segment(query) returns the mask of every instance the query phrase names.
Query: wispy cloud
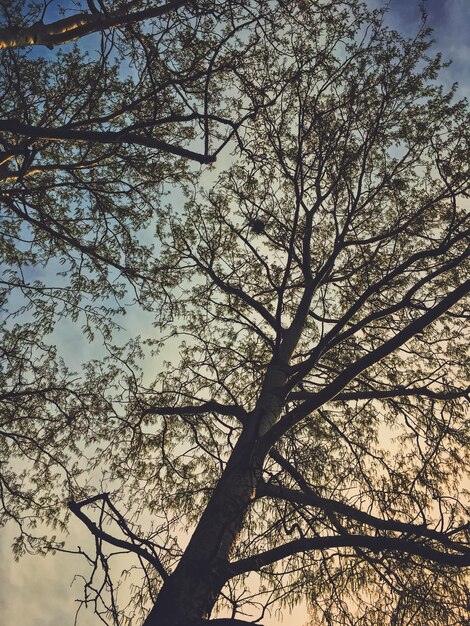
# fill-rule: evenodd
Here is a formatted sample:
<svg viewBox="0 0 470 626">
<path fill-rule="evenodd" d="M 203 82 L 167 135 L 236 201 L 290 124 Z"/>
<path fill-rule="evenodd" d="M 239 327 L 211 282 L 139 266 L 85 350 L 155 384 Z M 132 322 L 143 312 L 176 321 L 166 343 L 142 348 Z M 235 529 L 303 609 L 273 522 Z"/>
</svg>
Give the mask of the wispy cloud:
<svg viewBox="0 0 470 626">
<path fill-rule="evenodd" d="M 445 60 L 452 60 L 452 64 L 442 76 L 442 80 L 448 85 L 458 81 L 460 87 L 458 92 L 462 95 L 470 96 L 470 47 L 468 34 L 470 25 L 470 2 L 466 0 L 426 0 L 422 2 L 415 0 L 391 0 L 387 2 L 379 0 L 369 0 L 369 4 L 376 7 L 388 4 L 389 8 L 387 20 L 390 25 L 400 31 L 410 36 L 416 33 L 420 27 L 422 14 L 420 9 L 420 5 L 424 6 L 427 16 L 426 24 L 433 29 L 433 37 L 435 41 L 434 49 L 442 52 Z"/>
</svg>

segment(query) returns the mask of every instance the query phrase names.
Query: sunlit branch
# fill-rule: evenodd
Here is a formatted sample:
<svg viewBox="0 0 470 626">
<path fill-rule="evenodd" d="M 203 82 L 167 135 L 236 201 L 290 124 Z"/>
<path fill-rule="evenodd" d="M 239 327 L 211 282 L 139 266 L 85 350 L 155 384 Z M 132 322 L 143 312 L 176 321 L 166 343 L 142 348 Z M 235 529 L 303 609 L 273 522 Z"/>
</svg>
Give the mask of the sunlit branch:
<svg viewBox="0 0 470 626">
<path fill-rule="evenodd" d="M 158 17 L 189 4 L 188 0 L 174 0 L 165 4 L 134 12 L 128 11 L 134 3 L 130 2 L 117 11 L 105 14 L 100 12 L 86 13 L 79 13 L 46 25 L 40 21 L 27 28 L 13 27 L 0 29 L 0 49 L 11 48 L 18 48 L 37 45 L 43 45 L 51 48 L 56 45 L 67 43 L 89 34 L 113 28 L 120 27 Z"/>
</svg>

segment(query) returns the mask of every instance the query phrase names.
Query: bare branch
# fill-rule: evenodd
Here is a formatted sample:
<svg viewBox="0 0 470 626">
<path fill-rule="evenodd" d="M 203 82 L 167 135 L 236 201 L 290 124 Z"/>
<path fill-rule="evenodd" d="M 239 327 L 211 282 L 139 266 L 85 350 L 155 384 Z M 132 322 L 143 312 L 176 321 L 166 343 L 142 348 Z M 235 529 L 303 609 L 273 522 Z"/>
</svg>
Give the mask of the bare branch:
<svg viewBox="0 0 470 626">
<path fill-rule="evenodd" d="M 140 545 L 119 539 L 102 530 L 89 518 L 80 510 L 85 506 L 103 498 L 103 494 L 98 495 L 78 503 L 71 500 L 68 504 L 68 508 L 84 523 L 94 536 L 112 545 L 134 553 L 138 555 L 153 565 L 164 581 L 168 578 L 168 574 L 159 559 Z"/>
<path fill-rule="evenodd" d="M 241 407 L 236 405 L 225 405 L 212 400 L 198 406 L 193 406 L 189 405 L 185 406 L 176 406 L 172 407 L 168 406 L 160 407 L 152 407 L 143 411 L 142 415 L 144 416 L 149 414 L 158 415 L 200 415 L 212 412 L 227 416 L 235 417 L 243 423 L 248 413 Z"/>
<path fill-rule="evenodd" d="M 138 145 L 154 149 L 205 164 L 214 162 L 215 156 L 200 154 L 179 146 L 175 146 L 161 140 L 136 134 L 126 130 L 116 131 L 72 130 L 66 127 L 50 128 L 40 127 L 22 123 L 20 120 L 14 118 L 0 121 L 0 131 L 6 132 L 29 137 L 50 140 L 65 140 L 75 142 L 94 142 L 100 144 L 120 144 Z"/>
<path fill-rule="evenodd" d="M 338 394 L 332 401 L 350 401 L 374 399 L 378 400 L 382 399 L 411 396 L 420 396 L 429 398 L 435 400 L 448 400 L 460 398 L 468 398 L 470 391 L 470 387 L 464 389 L 445 391 L 438 391 L 425 387 L 399 387 L 391 389 L 380 389 L 354 390 Z M 312 399 L 316 396 L 316 392 L 310 392 L 304 390 L 290 393 L 289 400 L 307 400 Z"/>
</svg>

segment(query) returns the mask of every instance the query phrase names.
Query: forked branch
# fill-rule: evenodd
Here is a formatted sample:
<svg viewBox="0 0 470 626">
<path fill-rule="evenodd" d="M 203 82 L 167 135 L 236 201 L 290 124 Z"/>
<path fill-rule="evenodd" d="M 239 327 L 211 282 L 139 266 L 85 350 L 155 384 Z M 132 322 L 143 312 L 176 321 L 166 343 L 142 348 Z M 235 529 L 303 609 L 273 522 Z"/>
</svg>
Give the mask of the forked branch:
<svg viewBox="0 0 470 626">
<path fill-rule="evenodd" d="M 451 540 L 447 533 L 437 531 L 425 526 L 389 519 L 385 520 L 349 505 L 336 500 L 319 496 L 312 490 L 306 491 L 300 491 L 268 483 L 260 483 L 256 493 L 260 497 L 270 497 L 317 508 L 329 513 L 335 513 L 369 526 L 381 530 L 405 533 L 408 536 L 423 537 L 440 543 L 447 548 L 470 556 L 470 547 Z"/>
<path fill-rule="evenodd" d="M 69 501 L 68 507 L 86 526 L 95 537 L 112 545 L 134 553 L 141 557 L 151 564 L 165 581 L 169 576 L 159 558 L 140 545 L 136 543 L 120 539 L 113 536 L 108 533 L 101 528 L 82 511 L 83 507 L 101 500 L 106 503 L 111 504 L 107 495 L 108 494 L 100 494 L 80 502 Z M 123 528 L 122 524 L 119 524 L 122 530 L 128 534 L 132 540 L 139 540 L 127 527 Z M 111 506 L 112 512 L 117 513 L 115 508 L 112 504 Z"/>
<path fill-rule="evenodd" d="M 427 326 L 437 319 L 469 293 L 470 287 L 470 278 L 448 294 L 437 304 L 429 309 L 425 313 L 414 320 L 388 340 L 378 347 L 359 359 L 348 367 L 320 391 L 289 412 L 278 422 L 272 428 L 265 436 L 262 446 L 269 448 L 285 433 L 302 419 L 336 397 L 344 390 L 346 386 L 365 370 L 377 363 L 399 348 Z"/>
</svg>

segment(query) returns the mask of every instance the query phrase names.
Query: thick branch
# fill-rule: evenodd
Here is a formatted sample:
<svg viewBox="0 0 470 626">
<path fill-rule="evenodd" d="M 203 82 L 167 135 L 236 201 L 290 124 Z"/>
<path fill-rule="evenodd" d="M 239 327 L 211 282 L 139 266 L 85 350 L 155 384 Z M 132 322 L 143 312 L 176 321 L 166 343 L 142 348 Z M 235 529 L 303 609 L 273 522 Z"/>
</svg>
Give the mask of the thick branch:
<svg viewBox="0 0 470 626">
<path fill-rule="evenodd" d="M 246 416 L 246 412 L 242 407 L 235 405 L 225 405 L 212 400 L 211 400 L 198 406 L 193 406 L 189 405 L 185 406 L 178 406 L 152 407 L 143 411 L 142 415 L 144 416 L 149 414 L 160 415 L 200 415 L 212 412 L 227 416 L 235 417 L 242 422 L 243 422 Z"/>
<path fill-rule="evenodd" d="M 364 535 L 343 535 L 339 536 L 317 537 L 310 538 L 306 537 L 289 542 L 277 547 L 247 558 L 229 564 L 229 573 L 233 576 L 252 571 L 258 571 L 263 567 L 299 553 L 316 550 L 329 550 L 335 548 L 357 548 L 368 549 L 375 553 L 397 552 L 412 555 L 447 566 L 458 567 L 465 567 L 470 566 L 470 553 L 462 554 L 444 553 L 421 543 L 405 539 L 385 537 L 372 537 Z"/>
<path fill-rule="evenodd" d="M 213 625 L 216 626 L 249 626 L 247 625 L 256 626 L 262 626 L 264 625 L 258 622 L 255 623 L 251 621 L 240 620 L 235 618 L 220 618 L 216 619 L 204 620 L 201 624 L 201 626 L 206 624 L 209 626 Z"/>
<path fill-rule="evenodd" d="M 449 400 L 459 398 L 466 398 L 469 396 L 470 388 L 448 391 L 437 391 L 424 387 L 398 387 L 393 389 L 380 389 L 360 390 L 341 393 L 336 396 L 334 400 L 341 401 L 378 399 L 383 399 L 410 396 L 420 396 L 427 397 L 434 400 Z M 290 394 L 289 400 L 307 400 L 315 397 L 316 393 L 303 390 Z"/>
<path fill-rule="evenodd" d="M 290 489 L 282 486 L 262 482 L 257 489 L 257 496 L 263 496 L 276 498 L 291 502 L 314 507 L 330 513 L 336 513 L 370 526 L 378 530 L 401 532 L 419 537 L 425 537 L 436 541 L 450 549 L 470 555 L 470 548 L 453 541 L 445 534 L 424 526 L 395 520 L 385 520 L 338 501 L 317 495 L 310 488 L 307 492 Z"/>
<path fill-rule="evenodd" d="M 50 140 L 62 140 L 76 142 L 87 141 L 102 144 L 123 144 L 138 145 L 154 149 L 205 164 L 216 161 L 214 156 L 197 153 L 182 147 L 173 145 L 158 139 L 129 132 L 125 129 L 121 131 L 74 130 L 66 127 L 50 128 L 41 127 L 25 124 L 16 118 L 0 120 L 0 131 L 35 138 Z"/>
<path fill-rule="evenodd" d="M 89 34 L 105 30 L 140 22 L 166 14 L 188 4 L 188 0 L 174 0 L 165 4 L 135 12 L 129 12 L 132 3 L 128 3 L 118 11 L 106 14 L 98 12 L 90 13 L 79 13 L 48 24 L 38 22 L 29 27 L 23 28 L 17 28 L 13 27 L 0 29 L 0 49 L 11 48 L 19 48 L 36 45 L 42 45 L 52 48 L 53 46 L 67 43 Z"/>
</svg>

